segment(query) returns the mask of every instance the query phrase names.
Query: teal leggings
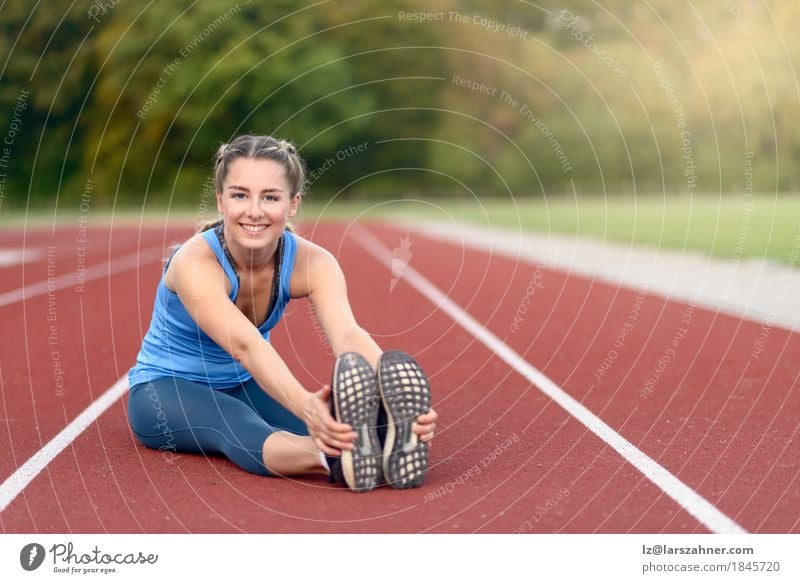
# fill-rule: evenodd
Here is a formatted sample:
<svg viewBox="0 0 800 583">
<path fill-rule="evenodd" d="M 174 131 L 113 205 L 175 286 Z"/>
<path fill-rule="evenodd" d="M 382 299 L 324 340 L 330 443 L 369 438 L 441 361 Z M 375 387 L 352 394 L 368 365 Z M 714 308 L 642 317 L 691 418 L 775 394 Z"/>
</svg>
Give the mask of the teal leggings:
<svg viewBox="0 0 800 583">
<path fill-rule="evenodd" d="M 286 431 L 299 435 L 308 435 L 307 428 L 302 421 L 264 392 L 253 379 L 230 389 L 212 389 L 205 385 L 175 377 L 166 377 L 135 385 L 130 389 L 128 401 L 128 416 L 130 425 L 135 435 L 144 446 L 162 451 L 214 454 L 223 454 L 238 466 L 249 472 L 266 476 L 271 475 L 263 463 L 262 448 L 267 437 L 276 431 Z"/>
</svg>

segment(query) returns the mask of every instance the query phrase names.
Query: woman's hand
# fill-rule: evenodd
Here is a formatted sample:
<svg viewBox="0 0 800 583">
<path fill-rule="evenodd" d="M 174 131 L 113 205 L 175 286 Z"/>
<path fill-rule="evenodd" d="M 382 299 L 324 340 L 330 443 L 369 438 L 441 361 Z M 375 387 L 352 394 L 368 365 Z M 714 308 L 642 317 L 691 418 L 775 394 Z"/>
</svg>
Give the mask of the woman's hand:
<svg viewBox="0 0 800 583">
<path fill-rule="evenodd" d="M 416 423 L 414 425 L 412 430 L 417 434 L 422 442 L 427 442 L 433 439 L 435 427 L 435 423 L 438 418 L 438 415 L 432 407 L 428 412 L 417 417 Z"/>
<path fill-rule="evenodd" d="M 350 425 L 337 422 L 330 413 L 329 402 L 331 391 L 330 387 L 326 385 L 319 391 L 310 395 L 305 405 L 303 412 L 304 420 L 310 435 L 319 449 L 329 456 L 340 456 L 342 449 L 353 450 L 353 442 L 357 436 Z"/>
</svg>

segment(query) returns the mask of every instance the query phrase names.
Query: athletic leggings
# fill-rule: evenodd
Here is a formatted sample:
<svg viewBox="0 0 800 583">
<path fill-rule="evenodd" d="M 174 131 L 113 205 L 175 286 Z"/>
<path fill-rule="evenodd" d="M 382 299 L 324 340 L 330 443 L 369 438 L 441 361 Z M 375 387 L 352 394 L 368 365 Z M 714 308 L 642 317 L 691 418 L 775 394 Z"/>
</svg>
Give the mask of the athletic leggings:
<svg viewBox="0 0 800 583">
<path fill-rule="evenodd" d="M 263 464 L 263 442 L 275 431 L 286 431 L 300 435 L 308 435 L 307 428 L 302 421 L 264 392 L 253 379 L 231 389 L 217 389 L 176 377 L 166 377 L 132 386 L 128 400 L 128 415 L 131 428 L 143 446 L 163 451 L 201 453 L 205 454 L 220 453 L 248 472 L 267 476 L 272 474 Z"/>
</svg>

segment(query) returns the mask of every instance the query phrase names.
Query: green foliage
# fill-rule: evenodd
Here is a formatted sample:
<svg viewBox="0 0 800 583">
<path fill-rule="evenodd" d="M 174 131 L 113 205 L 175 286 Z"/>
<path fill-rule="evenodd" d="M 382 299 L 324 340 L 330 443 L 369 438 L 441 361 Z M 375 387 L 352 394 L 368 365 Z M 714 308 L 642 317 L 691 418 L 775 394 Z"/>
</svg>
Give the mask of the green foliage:
<svg viewBox="0 0 800 583">
<path fill-rule="evenodd" d="M 90 43 L 86 38 L 92 26 L 84 10 L 75 7 L 64 14 L 40 4 L 35 6 L 22 2 L 6 2 L 0 12 L 0 139 L 9 151 L 10 164 L 6 170 L 5 207 L 24 206 L 29 192 L 33 201 L 56 196 L 63 178 L 68 179 L 80 171 L 81 147 L 92 140 L 75 120 L 85 106 L 85 92 L 92 82 L 95 72 L 87 47 Z M 11 144 L 6 143 L 18 100 L 27 93 L 24 110 L 17 109 L 20 129 L 13 138 Z"/>
<path fill-rule="evenodd" d="M 469 198 L 487 193 L 520 196 L 577 193 L 743 191 L 745 158 L 752 152 L 752 184 L 759 191 L 799 189 L 800 169 L 794 163 L 800 150 L 797 63 L 800 58 L 800 42 L 790 24 L 800 19 L 800 4 L 793 1 L 696 3 L 559 0 L 532 3 L 520 0 L 272 1 L 216 0 L 136 3 L 124 0 L 84 0 L 67 6 L 5 2 L 0 9 L 0 141 L 15 127 L 4 184 L 3 207 L 42 205 L 57 198 L 61 207 L 74 207 L 91 180 L 93 204 L 140 206 L 197 201 L 218 145 L 241 133 L 271 133 L 297 142 L 314 176 L 310 196 L 420 196 L 429 191 Z M 28 92 L 25 110 L 17 108 L 22 91 Z M 474 92 L 459 79 L 485 86 Z M 367 144 L 353 155 L 353 145 Z"/>
</svg>

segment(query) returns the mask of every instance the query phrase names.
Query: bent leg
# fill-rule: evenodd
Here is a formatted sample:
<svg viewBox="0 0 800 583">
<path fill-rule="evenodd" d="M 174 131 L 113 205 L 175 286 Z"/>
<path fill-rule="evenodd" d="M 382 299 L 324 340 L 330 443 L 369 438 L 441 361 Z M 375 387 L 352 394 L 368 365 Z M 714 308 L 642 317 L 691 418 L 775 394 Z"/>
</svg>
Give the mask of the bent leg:
<svg viewBox="0 0 800 583">
<path fill-rule="evenodd" d="M 305 423 L 269 395 L 252 378 L 230 393 L 256 411 L 261 418 L 272 427 L 299 435 L 309 435 Z"/>
<path fill-rule="evenodd" d="M 275 475 L 285 476 L 303 474 L 317 474 L 328 475 L 328 471 L 322 464 L 320 451 L 310 437 L 297 435 L 289 432 L 281 431 L 276 431 L 269 436 L 264 443 L 262 453 L 265 465 Z"/>
<path fill-rule="evenodd" d="M 240 467 L 251 473 L 266 475 L 270 473 L 264 463 L 263 448 L 265 440 L 276 431 L 251 409 L 235 398 L 200 384 L 177 378 L 167 377 L 134 386 L 129 393 L 128 412 L 130 425 L 140 442 L 148 447 L 165 451 L 211 454 L 223 454 Z"/>
<path fill-rule="evenodd" d="M 252 378 L 234 390 L 230 390 L 230 394 L 254 409 L 263 420 L 277 431 L 264 442 L 263 455 L 266 466 L 274 473 L 284 475 L 311 473 L 328 474 L 328 470 L 322 464 L 320 451 L 308 434 L 307 426 L 296 416 L 270 396 Z"/>
</svg>

